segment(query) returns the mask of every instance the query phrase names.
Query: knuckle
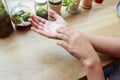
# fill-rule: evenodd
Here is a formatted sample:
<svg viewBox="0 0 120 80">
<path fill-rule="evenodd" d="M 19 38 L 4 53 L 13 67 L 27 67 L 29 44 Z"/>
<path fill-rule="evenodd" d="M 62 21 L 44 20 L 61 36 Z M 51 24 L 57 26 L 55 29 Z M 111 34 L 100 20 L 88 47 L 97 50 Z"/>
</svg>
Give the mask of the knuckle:
<svg viewBox="0 0 120 80">
<path fill-rule="evenodd" d="M 70 46 L 68 50 L 70 53 L 74 53 L 75 50 L 74 47 Z"/>
<path fill-rule="evenodd" d="M 62 34 L 61 33 L 60 38 L 64 38 L 64 35 Z"/>
<path fill-rule="evenodd" d="M 80 34 L 76 34 L 76 36 L 75 34 L 72 40 L 74 41 L 79 40 L 79 38 L 82 36 Z"/>
</svg>

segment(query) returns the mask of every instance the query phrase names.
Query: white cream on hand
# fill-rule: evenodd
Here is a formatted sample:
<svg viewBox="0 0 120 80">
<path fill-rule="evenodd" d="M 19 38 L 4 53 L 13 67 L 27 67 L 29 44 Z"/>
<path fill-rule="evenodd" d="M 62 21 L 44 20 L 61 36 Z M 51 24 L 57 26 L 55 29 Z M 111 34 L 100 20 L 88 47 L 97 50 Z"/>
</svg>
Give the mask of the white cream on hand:
<svg viewBox="0 0 120 80">
<path fill-rule="evenodd" d="M 52 22 L 50 23 L 46 23 L 45 28 L 47 29 L 44 29 L 48 32 L 50 32 L 50 34 L 54 35 L 58 32 L 55 31 L 60 27 L 63 27 L 63 24 Z M 65 24 L 64 26 L 66 26 Z"/>
</svg>

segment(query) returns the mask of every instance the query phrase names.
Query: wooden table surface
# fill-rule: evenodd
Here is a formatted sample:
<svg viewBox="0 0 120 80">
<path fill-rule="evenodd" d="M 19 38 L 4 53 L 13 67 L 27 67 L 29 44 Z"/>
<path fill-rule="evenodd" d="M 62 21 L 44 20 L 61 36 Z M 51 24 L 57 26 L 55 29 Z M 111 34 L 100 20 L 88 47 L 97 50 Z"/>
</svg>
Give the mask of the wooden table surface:
<svg viewBox="0 0 120 80">
<path fill-rule="evenodd" d="M 36 33 L 29 30 L 24 32 L 14 31 L 14 33 L 8 37 L 4 38 L 5 39 L 0 39 L 0 80 L 77 80 L 82 77 L 86 75 L 85 74 L 84 68 L 80 62 L 80 61 L 71 56 L 67 51 L 60 47 L 56 45 L 57 40 L 54 40 L 46 38 Z M 75 15 L 71 15 L 64 11 L 62 11 L 62 15 L 72 28 L 77 28 L 81 30 L 81 32 L 89 34 L 100 35 L 107 36 L 120 37 L 120 17 L 117 16 L 115 9 L 115 7 L 117 0 L 104 0 L 103 4 L 99 4 L 93 3 L 93 8 L 89 10 L 83 9 L 81 7 L 81 9 L 80 13 Z M 109 57 L 104 55 L 100 55 L 101 57 L 102 62 L 104 66 L 111 62 L 113 60 Z"/>
</svg>

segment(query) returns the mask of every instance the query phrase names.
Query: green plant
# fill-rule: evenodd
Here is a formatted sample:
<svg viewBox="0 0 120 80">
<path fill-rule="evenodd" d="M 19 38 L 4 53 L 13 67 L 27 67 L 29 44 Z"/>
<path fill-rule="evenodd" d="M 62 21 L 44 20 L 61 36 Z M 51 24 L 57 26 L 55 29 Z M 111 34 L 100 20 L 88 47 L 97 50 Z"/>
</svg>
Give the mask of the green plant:
<svg viewBox="0 0 120 80">
<path fill-rule="evenodd" d="M 30 17 L 30 12 L 27 12 L 23 10 L 21 10 L 13 14 L 11 18 L 14 23 L 19 24 L 20 24 L 22 19 L 24 20 L 22 21 L 28 22 L 28 20 Z"/>
<path fill-rule="evenodd" d="M 0 6 L 0 16 L 4 15 L 6 12 L 4 8 L 3 10 Z"/>
<path fill-rule="evenodd" d="M 39 7 L 36 11 L 36 15 L 45 19 L 48 19 L 48 13 L 47 9 L 43 8 L 44 7 Z"/>
<path fill-rule="evenodd" d="M 48 12 L 45 8 L 40 8 L 42 7 L 38 8 L 36 11 L 36 14 L 39 16 L 45 16 L 49 13 Z"/>
<path fill-rule="evenodd" d="M 29 17 L 30 19 L 30 14 L 32 13 L 29 12 L 27 12 L 23 15 L 22 16 L 23 20 L 27 22 L 28 22 Z"/>
<path fill-rule="evenodd" d="M 77 0 L 64 0 L 63 3 L 64 6 L 66 6 L 66 9 L 67 11 L 70 7 L 74 7 L 75 4 L 77 4 Z"/>
</svg>

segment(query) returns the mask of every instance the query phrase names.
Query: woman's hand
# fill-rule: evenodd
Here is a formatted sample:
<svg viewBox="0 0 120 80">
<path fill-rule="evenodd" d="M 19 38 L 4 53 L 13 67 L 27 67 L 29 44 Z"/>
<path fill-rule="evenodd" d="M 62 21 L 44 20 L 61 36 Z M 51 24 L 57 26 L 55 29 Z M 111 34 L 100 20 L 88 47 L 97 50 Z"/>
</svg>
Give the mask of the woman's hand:
<svg viewBox="0 0 120 80">
<path fill-rule="evenodd" d="M 68 27 L 62 27 L 58 29 L 57 28 L 57 32 L 56 37 L 64 41 L 58 42 L 58 45 L 62 46 L 64 48 L 75 57 L 79 59 L 85 60 L 89 59 L 93 59 L 93 57 L 98 58 L 96 53 L 94 49 L 85 35 L 84 37 L 84 33 L 83 35 L 78 29 L 72 29 Z"/>
<path fill-rule="evenodd" d="M 49 21 L 37 16 L 32 14 L 29 20 L 29 21 L 31 24 L 32 25 L 31 30 L 33 30 L 33 31 L 42 35 L 46 37 L 56 39 L 56 35 L 55 37 L 56 33 L 56 29 L 60 27 L 66 27 L 67 25 L 66 21 L 60 16 L 55 12 L 53 10 L 49 10 L 48 12 L 49 16 L 53 17 L 55 20 L 56 21 Z"/>
</svg>

